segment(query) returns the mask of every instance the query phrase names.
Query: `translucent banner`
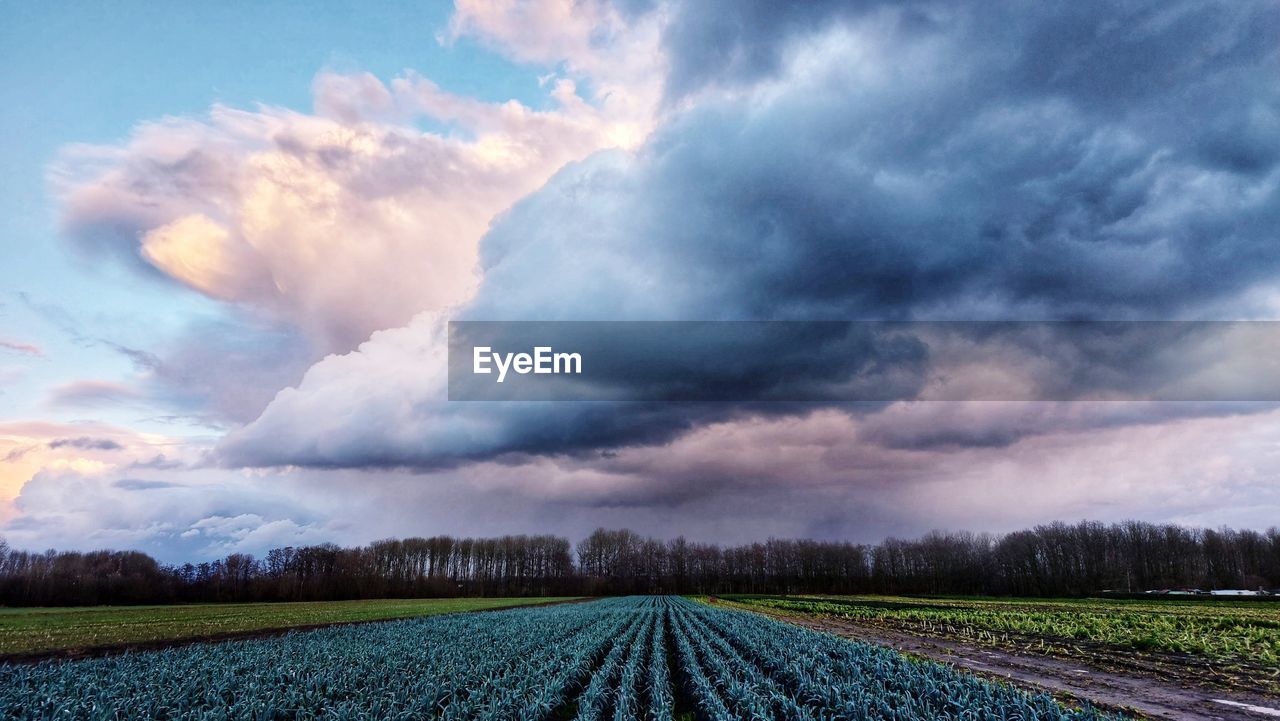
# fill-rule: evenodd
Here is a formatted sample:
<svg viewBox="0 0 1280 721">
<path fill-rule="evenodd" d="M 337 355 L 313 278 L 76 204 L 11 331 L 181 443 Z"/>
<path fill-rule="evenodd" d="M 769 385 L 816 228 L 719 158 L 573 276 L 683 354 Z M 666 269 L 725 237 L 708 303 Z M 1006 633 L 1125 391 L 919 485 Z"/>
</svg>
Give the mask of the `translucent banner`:
<svg viewBox="0 0 1280 721">
<path fill-rule="evenodd" d="M 549 321 L 527 322 L 456 321 L 449 326 L 449 398 L 453 401 L 678 401 L 797 402 L 931 400 L 1105 400 L 1280 401 L 1280 322 L 1266 321 L 912 321 Z"/>
</svg>

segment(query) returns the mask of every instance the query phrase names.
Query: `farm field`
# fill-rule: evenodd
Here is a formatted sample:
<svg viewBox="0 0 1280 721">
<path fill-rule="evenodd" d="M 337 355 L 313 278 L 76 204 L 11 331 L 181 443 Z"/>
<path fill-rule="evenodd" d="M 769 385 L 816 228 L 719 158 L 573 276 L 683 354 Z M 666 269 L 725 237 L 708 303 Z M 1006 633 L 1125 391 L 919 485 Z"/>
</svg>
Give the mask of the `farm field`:
<svg viewBox="0 0 1280 721">
<path fill-rule="evenodd" d="M 739 719 L 894 719 L 898 721 L 973 719 L 1101 720 L 1112 717 L 1091 708 L 1067 709 L 1049 696 L 986 681 L 939 664 L 915 661 L 891 650 L 818 633 L 751 613 L 721 609 L 675 597 L 634 597 L 479 614 L 462 614 L 320 629 L 271 638 L 196 645 L 96 659 L 0 665 L 0 715 L 9 718 L 200 718 L 561 719 L 733 721 Z"/>
<path fill-rule="evenodd" d="M 73 653 L 138 644 L 142 645 L 324 624 L 372 621 L 501 608 L 566 600 L 557 598 L 468 598 L 464 599 L 404 599 L 328 602 L 203 604 L 189 605 L 0 609 L 0 656 L 30 655 L 57 652 Z"/>
<path fill-rule="evenodd" d="M 1197 680 L 1280 695 L 1280 603 L 1238 601 L 1067 599 L 1004 599 L 873 597 L 795 597 L 739 596 L 725 599 L 730 605 L 799 618 L 812 617 L 840 619 L 858 626 L 901 632 L 929 638 L 951 639 L 1013 651 L 1088 659 L 1100 665 L 1122 667 L 1127 670 L 1185 674 Z"/>
</svg>

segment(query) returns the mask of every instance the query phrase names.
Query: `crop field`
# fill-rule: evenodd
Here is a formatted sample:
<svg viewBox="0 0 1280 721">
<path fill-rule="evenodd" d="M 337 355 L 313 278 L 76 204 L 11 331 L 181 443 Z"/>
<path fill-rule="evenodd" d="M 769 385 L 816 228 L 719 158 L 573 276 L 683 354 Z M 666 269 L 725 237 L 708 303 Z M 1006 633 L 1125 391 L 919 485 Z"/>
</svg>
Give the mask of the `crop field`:
<svg viewBox="0 0 1280 721">
<path fill-rule="evenodd" d="M 891 597 L 795 598 L 739 597 L 736 602 L 791 612 L 830 615 L 917 629 L 925 633 L 956 634 L 982 641 L 1011 635 L 1039 637 L 1049 644 L 1055 639 L 1085 640 L 1133 650 L 1191 654 L 1218 661 L 1237 661 L 1265 665 L 1280 671 L 1280 604 L 1261 602 L 1161 602 L 1083 599 L 1075 600 L 933 599 Z"/>
<path fill-rule="evenodd" d="M 1074 687 L 1073 671 L 1051 661 L 1056 659 L 1091 667 L 1094 671 L 1140 678 L 1171 686 L 1225 689 L 1269 699 L 1280 697 L 1280 603 L 1241 601 L 1182 601 L 1178 599 L 1020 599 L 866 597 L 748 597 L 717 599 L 724 606 L 762 612 L 817 630 L 882 644 L 986 672 L 1000 653 L 1005 673 L 1017 670 L 1039 685 L 1062 689 Z"/>
<path fill-rule="evenodd" d="M 1094 709 L 1066 709 L 1051 698 L 984 681 L 942 665 L 911 660 L 893 651 L 817 633 L 751 613 L 720 609 L 674 597 L 637 597 L 477 614 L 460 614 L 297 632 L 276 638 L 207 644 L 88 660 L 0 665 L 0 716 L 19 719 L 90 718 L 220 719 L 518 719 L 530 721 L 574 719 L 624 721 L 784 719 L 788 721 L 982 719 L 1086 720 L 1110 718 Z"/>
<path fill-rule="evenodd" d="M 286 603 L 259 603 L 108 607 L 0 609 L 0 655 L 6 656 L 64 651 L 81 651 L 135 644 L 142 644 L 324 624 L 382 620 L 499 608 L 561 600 L 554 598 L 468 598 Z"/>
</svg>

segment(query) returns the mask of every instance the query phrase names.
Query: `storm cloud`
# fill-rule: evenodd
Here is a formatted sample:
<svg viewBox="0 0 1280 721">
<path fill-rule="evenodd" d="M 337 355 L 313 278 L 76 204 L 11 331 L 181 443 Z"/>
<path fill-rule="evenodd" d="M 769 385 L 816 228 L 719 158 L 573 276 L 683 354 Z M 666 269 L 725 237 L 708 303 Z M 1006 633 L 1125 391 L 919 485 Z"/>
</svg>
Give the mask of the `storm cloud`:
<svg viewBox="0 0 1280 721">
<path fill-rule="evenodd" d="M 781 74 L 727 97 L 709 96 L 673 119 L 637 154 L 599 156 L 568 169 L 496 225 L 481 245 L 485 286 L 467 316 L 607 317 L 852 318 L 878 317 L 1157 318 L 1197 316 L 1207 304 L 1273 278 L 1279 259 L 1272 247 L 1280 215 L 1274 148 L 1260 145 L 1241 163 L 1205 151 L 1215 127 L 1277 122 L 1277 50 L 1258 29 L 1277 23 L 1274 4 L 1258 4 L 1253 17 L 1238 9 L 1212 20 L 1172 15 L 1158 30 L 1138 27 L 1114 6 L 1089 22 L 1117 32 L 1070 33 L 1077 62 L 1051 57 L 1068 51 L 1037 32 L 986 34 L 1009 21 L 1001 15 L 957 7 L 947 21 L 921 27 L 910 9 L 893 8 L 817 31 L 791 53 Z M 1170 63 L 1167 74 L 1142 82 L 1163 59 L 1113 46 L 1146 31 Z M 1136 75 L 1132 95 L 1100 98 L 1101 87 Z M 1034 27 L 1059 28 L 1065 20 L 1050 16 Z M 1183 68 L 1188 58 L 1202 58 L 1195 73 Z M 1065 78 L 1042 70 L 1057 64 Z"/>
<path fill-rule="evenodd" d="M 366 73 L 319 73 L 311 113 L 270 106 L 144 123 L 121 145 L 67 147 L 52 171 L 72 247 L 169 280 L 166 291 L 198 294 L 221 314 L 188 320 L 164 342 L 104 341 L 84 327 L 80 341 L 106 343 L 134 364 L 129 383 L 81 378 L 44 394 L 62 412 L 150 404 L 230 431 L 192 444 L 71 425 L 12 432 L 0 449 L 24 465 L 1 478 L 15 490 L 5 536 L 29 547 L 133 544 L 174 560 L 325 540 L 356 544 L 391 535 L 557 532 L 578 537 L 601 525 L 730 542 L 791 535 L 870 541 L 942 527 L 1000 531 L 1054 519 L 1089 517 L 1263 526 L 1277 517 L 1280 354 L 1265 325 L 1210 323 L 1280 319 L 1280 6 L 1273 2 L 1014 2 L 589 0 L 570 2 L 459 1 L 443 42 L 472 39 L 540 76 L 541 105 L 457 96 L 410 70 L 386 82 Z M 701 348 L 692 340 L 640 348 L 652 365 L 616 363 L 602 380 L 632 402 L 450 402 L 446 330 L 451 321 L 885 321 L 905 326 L 893 345 L 851 338 L 809 346 L 758 338 Z M 741 373 L 719 378 L 703 374 L 700 353 L 731 356 Z M 879 396 L 860 404 L 827 392 L 861 378 Z M 1119 333 L 1081 334 L 1077 322 L 1119 322 Z M 717 398 L 712 402 L 668 402 L 692 387 Z M 763 388 L 751 379 L 761 370 L 779 382 Z"/>
<path fill-rule="evenodd" d="M 1273 4 L 1105 4 L 1061 10 L 1035 6 L 822 3 L 797 7 L 748 3 L 715 14 L 696 4 L 678 7 L 664 39 L 671 53 L 668 95 L 686 99 L 636 152 L 604 151 L 569 166 L 497 220 L 480 243 L 481 290 L 455 317 L 468 320 L 1187 319 L 1266 314 L 1245 300 L 1276 287 L 1280 192 L 1271 128 L 1280 116 L 1280 50 L 1266 41 L 1280 16 Z M 810 412 L 813 407 L 588 405 L 455 407 L 444 404 L 438 351 L 440 318 L 422 316 L 407 328 L 379 333 L 355 352 L 314 366 L 297 389 L 282 393 L 258 420 L 230 436 L 222 449 L 233 463 L 433 467 L 443 460 L 663 443 L 703 424 L 737 417 Z M 1097 344 L 1037 370 L 1035 353 L 1010 357 L 995 382 L 1027 382 L 1034 391 L 1097 387 L 1144 339 L 1131 337 L 1112 347 Z M 998 445 L 1011 439 L 970 433 L 943 441 Z M 1235 152 L 1222 145 L 1223 128 L 1259 129 L 1240 133 Z M 1143 383 L 1158 386 L 1170 369 L 1152 366 Z M 334 421 L 302 423 L 326 412 Z M 843 408 L 860 415 L 878 408 Z"/>
</svg>

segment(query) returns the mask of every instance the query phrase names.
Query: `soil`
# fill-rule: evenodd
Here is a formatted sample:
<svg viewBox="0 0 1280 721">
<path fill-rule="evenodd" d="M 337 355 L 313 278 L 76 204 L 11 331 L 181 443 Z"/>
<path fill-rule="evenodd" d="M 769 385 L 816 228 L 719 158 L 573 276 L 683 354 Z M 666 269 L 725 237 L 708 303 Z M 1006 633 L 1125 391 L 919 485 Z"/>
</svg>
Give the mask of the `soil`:
<svg viewBox="0 0 1280 721">
<path fill-rule="evenodd" d="M 920 635 L 904 630 L 873 626 L 841 618 L 787 615 L 752 609 L 783 621 L 847 638 L 886 646 L 912 656 L 942 662 L 978 675 L 1032 690 L 1047 692 L 1072 706 L 1086 703 L 1101 709 L 1117 711 L 1136 717 L 1172 721 L 1253 721 L 1280 718 L 1280 696 L 1246 680 L 1234 679 L 1234 688 L 1224 688 L 1219 672 L 1192 658 L 1168 654 L 1134 653 L 1101 648 L 1099 644 L 1082 644 L 1074 649 L 1060 647 L 1061 657 L 986 646 L 954 639 Z"/>
</svg>

